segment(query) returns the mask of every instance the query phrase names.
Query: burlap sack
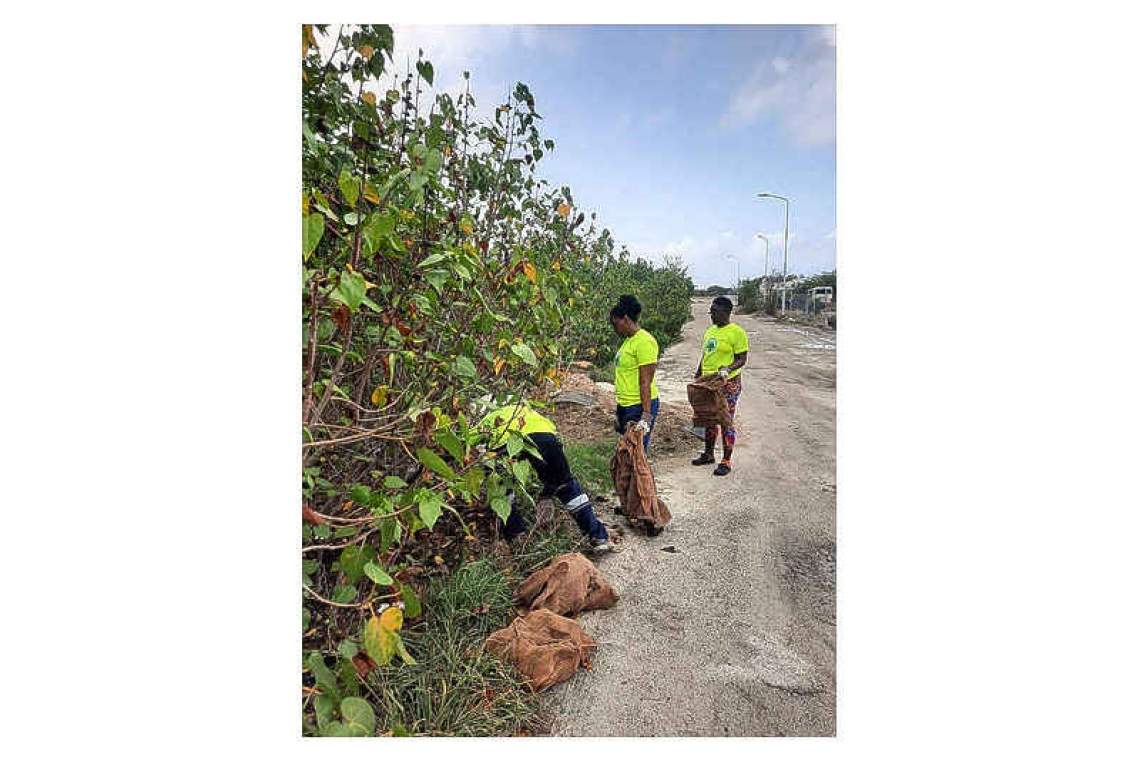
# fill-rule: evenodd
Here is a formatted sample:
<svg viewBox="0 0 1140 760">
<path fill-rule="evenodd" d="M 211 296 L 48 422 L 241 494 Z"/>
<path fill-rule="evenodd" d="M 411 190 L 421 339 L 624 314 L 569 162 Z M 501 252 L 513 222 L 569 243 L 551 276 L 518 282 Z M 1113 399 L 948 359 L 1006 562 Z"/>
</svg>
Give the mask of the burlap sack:
<svg viewBox="0 0 1140 760">
<path fill-rule="evenodd" d="M 582 611 L 612 607 L 620 596 L 604 578 L 593 563 L 580 553 L 568 553 L 556 557 L 550 565 L 532 574 L 514 592 L 515 601 L 533 610 L 548 609 L 560 615 L 576 615 Z"/>
<path fill-rule="evenodd" d="M 692 424 L 696 427 L 710 427 L 718 425 L 726 427 L 732 427 L 732 420 L 723 391 L 724 381 L 719 374 L 706 375 L 687 385 L 688 397 L 693 410 Z"/>
<path fill-rule="evenodd" d="M 656 528 L 660 528 L 670 521 L 671 516 L 665 503 L 658 497 L 652 472 L 644 450 L 642 434 L 632 425 L 619 440 L 618 446 L 611 460 L 610 467 L 614 485 L 623 512 L 631 520 L 643 520 L 651 523 Z"/>
<path fill-rule="evenodd" d="M 485 644 L 487 651 L 515 666 L 524 677 L 532 690 L 539 691 L 572 677 L 580 666 L 589 667 L 598 642 L 584 632 L 576 621 L 556 614 L 545 608 L 529 612 L 525 617 L 515 618 L 510 625 L 491 634 Z"/>
</svg>

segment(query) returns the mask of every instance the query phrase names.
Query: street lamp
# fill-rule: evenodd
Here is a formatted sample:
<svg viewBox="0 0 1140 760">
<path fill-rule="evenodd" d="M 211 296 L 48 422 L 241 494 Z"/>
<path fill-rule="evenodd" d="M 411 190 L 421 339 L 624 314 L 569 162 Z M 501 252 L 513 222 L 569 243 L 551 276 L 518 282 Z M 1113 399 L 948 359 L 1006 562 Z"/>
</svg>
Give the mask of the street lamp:
<svg viewBox="0 0 1140 760">
<path fill-rule="evenodd" d="M 765 262 L 764 275 L 765 297 L 765 303 L 767 302 L 769 285 L 769 239 L 762 233 L 757 233 L 757 237 L 763 239 L 765 243 Z"/>
<path fill-rule="evenodd" d="M 781 311 L 786 311 L 786 293 L 788 258 L 788 226 L 790 202 L 787 198 L 779 195 L 768 193 L 759 193 L 757 197 L 764 198 L 775 198 L 783 201 L 785 205 L 784 255 L 783 281 L 782 285 L 781 302 Z"/>
<path fill-rule="evenodd" d="M 732 260 L 736 261 L 737 269 L 737 277 L 736 286 L 737 304 L 739 307 L 740 301 L 740 295 L 739 291 L 740 287 L 740 261 L 738 257 L 733 254 L 726 254 L 725 258 L 728 260 Z"/>
</svg>

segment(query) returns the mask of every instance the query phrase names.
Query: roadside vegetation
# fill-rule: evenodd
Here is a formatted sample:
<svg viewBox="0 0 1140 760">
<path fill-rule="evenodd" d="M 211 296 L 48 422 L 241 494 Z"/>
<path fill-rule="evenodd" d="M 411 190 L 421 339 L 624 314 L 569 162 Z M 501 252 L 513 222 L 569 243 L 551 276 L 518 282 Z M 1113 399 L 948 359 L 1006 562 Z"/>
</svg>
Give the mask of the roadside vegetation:
<svg viewBox="0 0 1140 760">
<path fill-rule="evenodd" d="M 512 672 L 481 652 L 483 638 L 510 619 L 509 589 L 556 554 L 578 547 L 578 535 L 561 523 L 512 554 L 503 555 L 496 541 L 511 488 L 525 498 L 536 486 L 530 467 L 516 458 L 528 444 L 516 431 L 497 442 L 476 428 L 476 400 L 488 396 L 497 403 L 551 392 L 573 359 L 607 361 L 618 347 L 607 314 L 619 293 L 632 292 L 644 303 L 644 324 L 664 347 L 679 339 L 694 288 L 679 261 L 656 265 L 632 257 L 578 205 L 569 187 L 551 184 L 537 169 L 556 143 L 540 133 L 539 101 L 522 82 L 484 123 L 474 119 L 471 92 L 425 94 L 435 78 L 431 61 L 421 56 L 407 72 L 392 66 L 393 34 L 389 26 L 302 26 L 302 325 L 302 732 L 311 736 L 398 734 L 502 735 L 531 730 L 535 704 Z M 589 477 L 599 479 L 601 450 L 572 453 Z M 331 54 L 322 54 L 318 39 L 331 40 Z"/>
</svg>

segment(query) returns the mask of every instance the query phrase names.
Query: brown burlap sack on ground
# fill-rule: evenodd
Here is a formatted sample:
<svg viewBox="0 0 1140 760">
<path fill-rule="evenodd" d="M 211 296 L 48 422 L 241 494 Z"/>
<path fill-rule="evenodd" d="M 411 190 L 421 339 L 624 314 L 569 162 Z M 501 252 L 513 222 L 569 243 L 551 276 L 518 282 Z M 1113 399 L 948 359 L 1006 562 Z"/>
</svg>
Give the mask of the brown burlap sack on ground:
<svg viewBox="0 0 1140 760">
<path fill-rule="evenodd" d="M 593 563 L 580 553 L 568 553 L 556 557 L 549 566 L 532 574 L 515 590 L 514 597 L 517 603 L 528 606 L 530 610 L 547 609 L 561 615 L 575 615 L 582 611 L 612 607 L 619 598 L 617 592 L 604 578 Z"/>
<path fill-rule="evenodd" d="M 654 528 L 660 528 L 670 521 L 671 516 L 665 503 L 658 497 L 652 472 L 643 447 L 643 436 L 632 424 L 619 440 L 618 446 L 611 460 L 610 467 L 614 487 L 624 514 L 631 520 L 644 520 L 653 524 Z"/>
<path fill-rule="evenodd" d="M 732 420 L 723 391 L 724 381 L 719 375 L 715 374 L 705 375 L 699 379 L 687 385 L 688 398 L 693 410 L 693 417 L 692 424 L 696 427 L 710 427 L 718 425 L 726 427 L 732 427 Z"/>
<path fill-rule="evenodd" d="M 572 677 L 580 666 L 590 667 L 593 654 L 597 647 L 597 641 L 584 632 L 577 622 L 545 609 L 530 611 L 525 617 L 515 618 L 510 625 L 491 634 L 485 644 L 488 652 L 512 664 L 520 671 L 533 691 L 539 691 Z"/>
</svg>

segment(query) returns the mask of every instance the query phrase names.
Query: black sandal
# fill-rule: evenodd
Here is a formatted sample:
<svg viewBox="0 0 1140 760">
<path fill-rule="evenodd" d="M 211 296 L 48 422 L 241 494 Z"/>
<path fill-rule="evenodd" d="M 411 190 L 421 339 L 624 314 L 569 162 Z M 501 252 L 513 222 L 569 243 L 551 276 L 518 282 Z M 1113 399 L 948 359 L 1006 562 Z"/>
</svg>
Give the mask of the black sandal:
<svg viewBox="0 0 1140 760">
<path fill-rule="evenodd" d="M 695 459 L 691 460 L 691 464 L 695 466 L 700 465 L 712 464 L 716 462 L 715 457 L 710 456 L 706 453 L 702 453 L 700 456 Z"/>
<path fill-rule="evenodd" d="M 719 476 L 725 476 L 731 473 L 731 467 L 723 462 L 721 462 L 713 472 L 714 475 Z"/>
</svg>

